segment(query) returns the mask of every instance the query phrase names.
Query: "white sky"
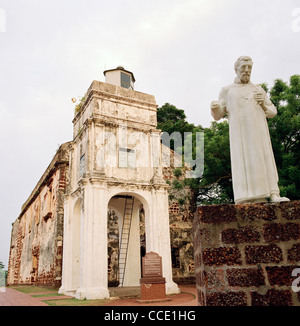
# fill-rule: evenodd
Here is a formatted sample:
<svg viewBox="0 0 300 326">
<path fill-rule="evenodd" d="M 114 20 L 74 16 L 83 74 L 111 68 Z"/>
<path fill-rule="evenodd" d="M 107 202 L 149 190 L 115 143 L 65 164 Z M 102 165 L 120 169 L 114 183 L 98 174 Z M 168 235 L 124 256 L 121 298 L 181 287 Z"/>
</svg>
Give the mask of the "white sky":
<svg viewBox="0 0 300 326">
<path fill-rule="evenodd" d="M 158 106 L 168 102 L 185 111 L 189 122 L 209 128 L 212 120 L 209 107 L 211 100 L 216 99 L 222 87 L 233 82 L 235 76 L 233 66 L 236 59 L 241 55 L 250 55 L 254 62 L 252 81 L 256 83 L 267 82 L 271 87 L 275 79 L 280 78 L 287 82 L 290 76 L 300 73 L 300 14 L 293 16 L 293 10 L 300 7 L 300 0 L 154 0 L 150 1 L 132 0 L 11 0 L 0 0 L 0 142 L 1 146 L 0 177 L 1 182 L 0 197 L 1 202 L 0 219 L 0 259 L 7 268 L 9 252 L 11 225 L 19 215 L 21 206 L 26 200 L 53 157 L 59 145 L 72 139 L 73 97 L 83 96 L 93 80 L 104 81 L 103 71 L 121 65 L 134 73 L 136 79 L 135 90 L 155 95 Z"/>
</svg>

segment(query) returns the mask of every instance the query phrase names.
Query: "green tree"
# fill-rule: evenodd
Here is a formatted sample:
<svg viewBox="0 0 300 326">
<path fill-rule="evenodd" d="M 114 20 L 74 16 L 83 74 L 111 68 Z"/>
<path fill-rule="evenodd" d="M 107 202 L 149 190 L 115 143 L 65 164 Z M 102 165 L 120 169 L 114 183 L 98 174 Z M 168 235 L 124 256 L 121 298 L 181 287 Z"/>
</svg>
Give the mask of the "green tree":
<svg viewBox="0 0 300 326">
<path fill-rule="evenodd" d="M 200 125 L 196 126 L 190 123 L 186 120 L 186 116 L 183 110 L 178 108 L 173 105 L 166 103 L 161 107 L 157 109 L 157 119 L 158 123 L 157 128 L 168 134 L 170 136 L 174 133 L 178 133 L 180 137 L 180 141 L 179 144 L 171 140 L 168 146 L 173 150 L 182 155 L 183 160 L 182 164 L 188 163 L 190 162 L 184 162 L 184 156 L 185 150 L 193 160 L 196 158 L 197 143 L 196 140 L 196 133 L 201 132 L 204 130 Z M 195 203 L 198 195 L 198 187 L 199 179 L 185 179 L 183 184 L 179 184 L 176 180 L 172 185 L 173 189 L 178 189 L 184 186 L 189 186 L 193 193 Z M 183 173 L 178 168 L 174 170 L 174 175 L 180 176 Z M 184 140 L 186 140 L 192 144 L 192 145 L 185 148 Z M 185 133 L 190 133 L 186 136 Z"/>
<path fill-rule="evenodd" d="M 205 164 L 203 177 L 199 180 L 198 189 L 198 201 L 202 204 L 212 204 L 233 203 L 232 177 L 231 174 L 230 148 L 229 141 L 229 126 L 227 120 L 219 123 L 215 122 L 212 123 L 210 128 L 205 128 Z"/>
<path fill-rule="evenodd" d="M 279 79 L 276 80 L 270 91 L 270 99 L 277 108 L 278 112 L 278 115 L 268 121 L 273 149 L 279 176 L 279 187 L 282 195 L 294 200 L 300 198 L 300 129 L 300 75 L 295 75 L 290 78 L 289 84 Z"/>
<path fill-rule="evenodd" d="M 183 110 L 177 108 L 173 105 L 166 103 L 162 107 L 158 108 L 157 113 L 157 119 L 158 123 L 157 128 L 162 130 L 164 139 L 164 134 L 171 136 L 177 133 L 180 139 L 178 143 L 171 138 L 169 145 L 171 149 L 184 156 L 184 141 L 186 140 L 192 143 L 192 151 L 191 155 L 195 160 L 196 154 L 196 133 L 204 130 L 200 125 L 196 126 L 186 121 L 186 116 Z"/>
<path fill-rule="evenodd" d="M 0 261 L 0 287 L 4 287 L 6 283 L 7 273 L 8 272 L 4 270 L 5 265 Z"/>
<path fill-rule="evenodd" d="M 157 113 L 158 129 L 159 129 L 170 134 L 170 135 L 174 132 L 180 132 L 183 136 L 184 132 L 191 132 L 195 129 L 195 125 L 191 124 L 186 121 L 186 116 L 184 112 L 184 110 L 176 108 L 175 106 L 168 103 L 165 103 L 163 106 L 157 109 Z"/>
</svg>

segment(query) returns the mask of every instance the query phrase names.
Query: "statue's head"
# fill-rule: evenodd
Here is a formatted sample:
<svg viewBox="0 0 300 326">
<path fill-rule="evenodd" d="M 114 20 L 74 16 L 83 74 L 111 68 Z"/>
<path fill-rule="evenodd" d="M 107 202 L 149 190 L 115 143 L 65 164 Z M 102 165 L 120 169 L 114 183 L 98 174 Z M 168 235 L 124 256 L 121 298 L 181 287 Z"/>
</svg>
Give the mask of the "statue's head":
<svg viewBox="0 0 300 326">
<path fill-rule="evenodd" d="M 252 69 L 253 65 L 253 62 L 251 58 L 247 56 L 243 56 L 239 57 L 235 64 L 235 71 L 241 82 L 247 84 L 245 83 L 249 83 L 251 76 Z"/>
</svg>

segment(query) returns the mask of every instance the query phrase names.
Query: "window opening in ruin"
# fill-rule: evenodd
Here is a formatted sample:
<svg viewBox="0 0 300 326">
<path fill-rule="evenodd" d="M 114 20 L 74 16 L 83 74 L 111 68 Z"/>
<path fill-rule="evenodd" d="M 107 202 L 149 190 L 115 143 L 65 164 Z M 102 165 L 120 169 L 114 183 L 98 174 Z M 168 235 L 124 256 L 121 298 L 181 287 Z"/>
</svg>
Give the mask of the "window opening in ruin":
<svg viewBox="0 0 300 326">
<path fill-rule="evenodd" d="M 172 266 L 172 268 L 180 268 L 180 261 L 179 252 L 179 248 L 176 248 L 172 247 L 171 250 Z"/>
<path fill-rule="evenodd" d="M 141 243 L 140 252 L 140 261 L 141 275 L 143 274 L 142 267 L 142 259 L 146 254 L 146 250 L 145 246 Z"/>
<path fill-rule="evenodd" d="M 133 89 L 132 80 L 131 82 L 131 77 L 130 75 L 123 72 L 121 72 L 121 87 L 123 87 L 129 89 Z"/>
<path fill-rule="evenodd" d="M 135 151 L 131 149 L 125 148 L 121 148 L 120 146 L 119 151 L 119 167 L 122 168 L 132 168 L 132 169 L 136 167 L 136 160 Z"/>
<path fill-rule="evenodd" d="M 32 255 L 32 262 L 31 279 L 31 283 L 37 282 L 36 281 L 37 276 L 38 262 L 38 258 L 36 253 Z"/>
<path fill-rule="evenodd" d="M 82 177 L 83 174 L 85 169 L 85 155 L 86 154 L 82 155 L 80 159 L 79 170 L 79 178 Z"/>
<path fill-rule="evenodd" d="M 43 217 L 45 222 L 47 222 L 48 219 L 52 217 L 52 182 L 53 180 L 51 178 L 48 184 L 48 188 L 46 193 L 44 197 L 44 203 L 43 208 L 44 206 L 44 212 Z"/>
</svg>

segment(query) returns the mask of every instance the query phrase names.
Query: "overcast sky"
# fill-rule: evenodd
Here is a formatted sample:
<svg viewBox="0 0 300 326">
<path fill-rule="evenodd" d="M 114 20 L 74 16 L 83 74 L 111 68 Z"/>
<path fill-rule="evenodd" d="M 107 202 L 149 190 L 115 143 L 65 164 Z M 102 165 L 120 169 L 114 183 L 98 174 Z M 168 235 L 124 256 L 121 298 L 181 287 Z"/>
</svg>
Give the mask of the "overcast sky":
<svg viewBox="0 0 300 326">
<path fill-rule="evenodd" d="M 155 95 L 158 106 L 168 102 L 185 111 L 189 122 L 209 128 L 212 120 L 209 107 L 211 100 L 217 99 L 221 88 L 233 82 L 235 76 L 233 66 L 236 59 L 241 55 L 250 55 L 254 62 L 252 81 L 256 83 L 266 82 L 271 86 L 277 77 L 287 82 L 291 76 L 300 73 L 300 8 L 300 0 L 125 0 L 0 0 L 0 140 L 1 144 L 0 195 L 1 204 L 0 217 L 0 259 L 7 268 L 9 252 L 11 225 L 19 215 L 21 206 L 26 200 L 53 157 L 59 145 L 72 139 L 73 97 L 83 96 L 93 80 L 104 81 L 103 71 L 121 65 L 134 73 L 136 79 L 135 90 Z"/>
</svg>

